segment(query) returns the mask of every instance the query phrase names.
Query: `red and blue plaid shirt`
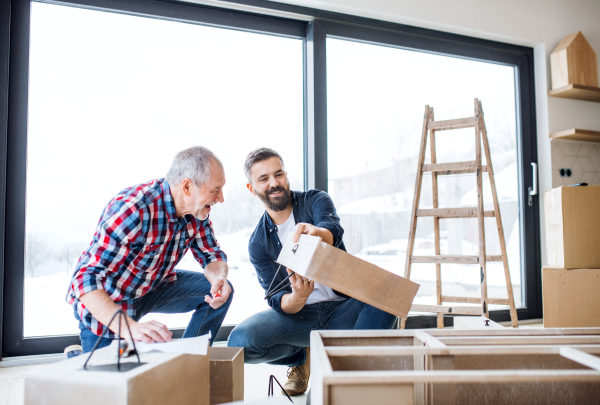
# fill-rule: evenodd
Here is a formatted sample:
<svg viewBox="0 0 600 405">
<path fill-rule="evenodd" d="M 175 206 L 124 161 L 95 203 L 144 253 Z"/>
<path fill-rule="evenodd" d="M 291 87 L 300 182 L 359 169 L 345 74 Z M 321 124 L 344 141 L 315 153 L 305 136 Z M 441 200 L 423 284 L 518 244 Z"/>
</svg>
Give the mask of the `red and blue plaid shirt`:
<svg viewBox="0 0 600 405">
<path fill-rule="evenodd" d="M 97 335 L 101 335 L 104 326 L 88 311 L 80 300 L 80 296 L 95 290 L 105 290 L 112 300 L 123 308 L 130 317 L 135 316 L 135 300 L 154 289 L 161 283 L 172 283 L 176 281 L 175 267 L 190 247 L 195 258 L 203 268 L 211 262 L 216 260 L 227 261 L 226 256 L 216 241 L 210 220 L 198 220 L 190 214 L 178 219 L 168 182 L 162 178 L 147 183 L 124 189 L 108 203 L 103 212 L 91 244 L 79 259 L 67 296 L 67 302 L 73 305 L 84 325 Z M 108 335 L 112 338 L 117 337 L 109 330 Z"/>
</svg>

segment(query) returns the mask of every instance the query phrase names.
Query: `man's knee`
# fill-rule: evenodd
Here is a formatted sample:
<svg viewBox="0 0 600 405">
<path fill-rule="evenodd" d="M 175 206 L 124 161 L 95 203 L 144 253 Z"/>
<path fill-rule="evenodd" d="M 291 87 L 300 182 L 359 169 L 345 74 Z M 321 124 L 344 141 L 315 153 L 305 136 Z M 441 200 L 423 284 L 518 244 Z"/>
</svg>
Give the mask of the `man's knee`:
<svg viewBox="0 0 600 405">
<path fill-rule="evenodd" d="M 248 346 L 248 334 L 246 330 L 238 324 L 231 332 L 228 339 L 228 347 L 244 347 L 244 348 Z"/>
</svg>

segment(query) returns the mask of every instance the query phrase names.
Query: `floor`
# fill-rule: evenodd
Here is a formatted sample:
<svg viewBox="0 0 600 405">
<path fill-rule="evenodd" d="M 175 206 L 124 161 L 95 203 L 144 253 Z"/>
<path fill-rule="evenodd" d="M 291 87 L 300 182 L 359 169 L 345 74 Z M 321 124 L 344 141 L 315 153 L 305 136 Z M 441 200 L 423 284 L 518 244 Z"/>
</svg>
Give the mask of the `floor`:
<svg viewBox="0 0 600 405">
<path fill-rule="evenodd" d="M 274 375 L 282 385 L 286 380 L 287 367 L 264 364 L 254 365 L 246 364 L 244 369 L 245 387 L 244 394 L 245 402 L 249 402 L 263 399 L 267 397 L 268 384 L 270 375 Z M 24 388 L 23 377 L 30 371 L 46 366 L 45 364 L 31 365 L 8 367 L 0 367 L 0 405 L 19 405 L 23 404 L 23 392 Z M 520 328 L 544 328 L 540 320 L 530 321 L 520 322 Z M 303 395 L 292 397 L 295 405 L 306 405 L 306 394 Z M 275 389 L 274 397 L 285 397 L 279 389 Z M 510 322 L 500 323 L 505 327 L 510 327 Z"/>
<path fill-rule="evenodd" d="M 266 364 L 257 364 L 259 365 L 246 364 L 244 368 L 244 376 L 245 380 L 244 389 L 244 397 L 245 401 L 249 402 L 267 398 L 268 384 L 270 375 L 274 375 L 282 385 L 287 379 L 287 367 L 283 366 L 274 366 Z M 41 365 L 34 365 L 7 367 L 0 367 L 0 405 L 19 405 L 23 404 L 23 400 L 24 382 L 23 377 L 29 372 L 46 366 L 46 363 Z M 306 405 L 306 394 L 303 395 L 292 397 L 294 404 L 299 405 Z M 284 398 L 285 397 L 275 382 L 274 396 Z"/>
</svg>

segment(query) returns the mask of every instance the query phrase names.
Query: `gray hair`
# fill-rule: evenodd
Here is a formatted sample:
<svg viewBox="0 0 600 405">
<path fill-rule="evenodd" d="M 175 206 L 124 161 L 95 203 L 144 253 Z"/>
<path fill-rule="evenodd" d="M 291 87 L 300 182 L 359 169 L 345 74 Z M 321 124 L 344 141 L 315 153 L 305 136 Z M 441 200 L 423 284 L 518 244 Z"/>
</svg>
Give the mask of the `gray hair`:
<svg viewBox="0 0 600 405">
<path fill-rule="evenodd" d="M 244 165 L 244 171 L 249 183 L 252 183 L 250 171 L 253 165 L 262 161 L 267 160 L 273 157 L 277 157 L 281 162 L 283 168 L 284 164 L 282 157 L 274 150 L 266 147 L 261 147 L 250 152 L 247 156 Z"/>
<path fill-rule="evenodd" d="M 216 163 L 223 171 L 223 165 L 213 152 L 206 148 L 201 146 L 195 146 L 179 152 L 175 155 L 170 168 L 165 177 L 169 184 L 176 186 L 180 184 L 186 178 L 190 179 L 197 187 L 201 187 L 209 179 L 211 164 Z"/>
</svg>

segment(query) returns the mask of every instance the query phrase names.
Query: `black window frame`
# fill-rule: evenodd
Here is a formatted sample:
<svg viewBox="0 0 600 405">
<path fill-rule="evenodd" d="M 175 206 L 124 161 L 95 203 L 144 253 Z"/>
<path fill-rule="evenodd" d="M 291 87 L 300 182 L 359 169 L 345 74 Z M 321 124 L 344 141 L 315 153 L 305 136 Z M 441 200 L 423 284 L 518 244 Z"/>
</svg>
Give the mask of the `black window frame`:
<svg viewBox="0 0 600 405">
<path fill-rule="evenodd" d="M 520 174 L 521 228 L 526 307 L 518 310 L 519 319 L 533 319 L 542 317 L 539 210 L 537 197 L 531 207 L 526 205 L 527 187 L 532 185 L 532 173 L 528 169 L 530 162 L 537 162 L 537 152 L 533 58 L 533 49 L 525 47 L 371 19 L 297 6 L 260 0 L 224 0 L 232 6 L 251 6 L 257 13 L 169 0 L 67 0 L 46 2 L 148 17 L 304 39 L 304 156 L 305 188 L 316 188 L 327 191 L 327 148 L 326 37 L 333 37 L 475 60 L 502 63 L 517 67 L 516 85 Z M 0 349 L 3 357 L 62 352 L 64 347 L 80 342 L 77 335 L 38 337 L 23 337 L 26 163 L 30 8 L 31 0 L 11 0 L 0 3 L 0 142 L 0 210 L 4 215 L 0 216 Z M 407 322 L 407 328 L 435 327 L 435 316 L 413 316 Z M 511 319 L 506 310 L 490 312 L 490 317 L 497 322 Z M 225 340 L 233 326 L 223 325 L 216 340 Z M 272 16 L 276 13 L 305 16 L 307 20 Z M 175 329 L 174 336 L 181 336 L 184 329 Z M 452 319 L 445 319 L 445 325 L 452 325 Z"/>
</svg>

